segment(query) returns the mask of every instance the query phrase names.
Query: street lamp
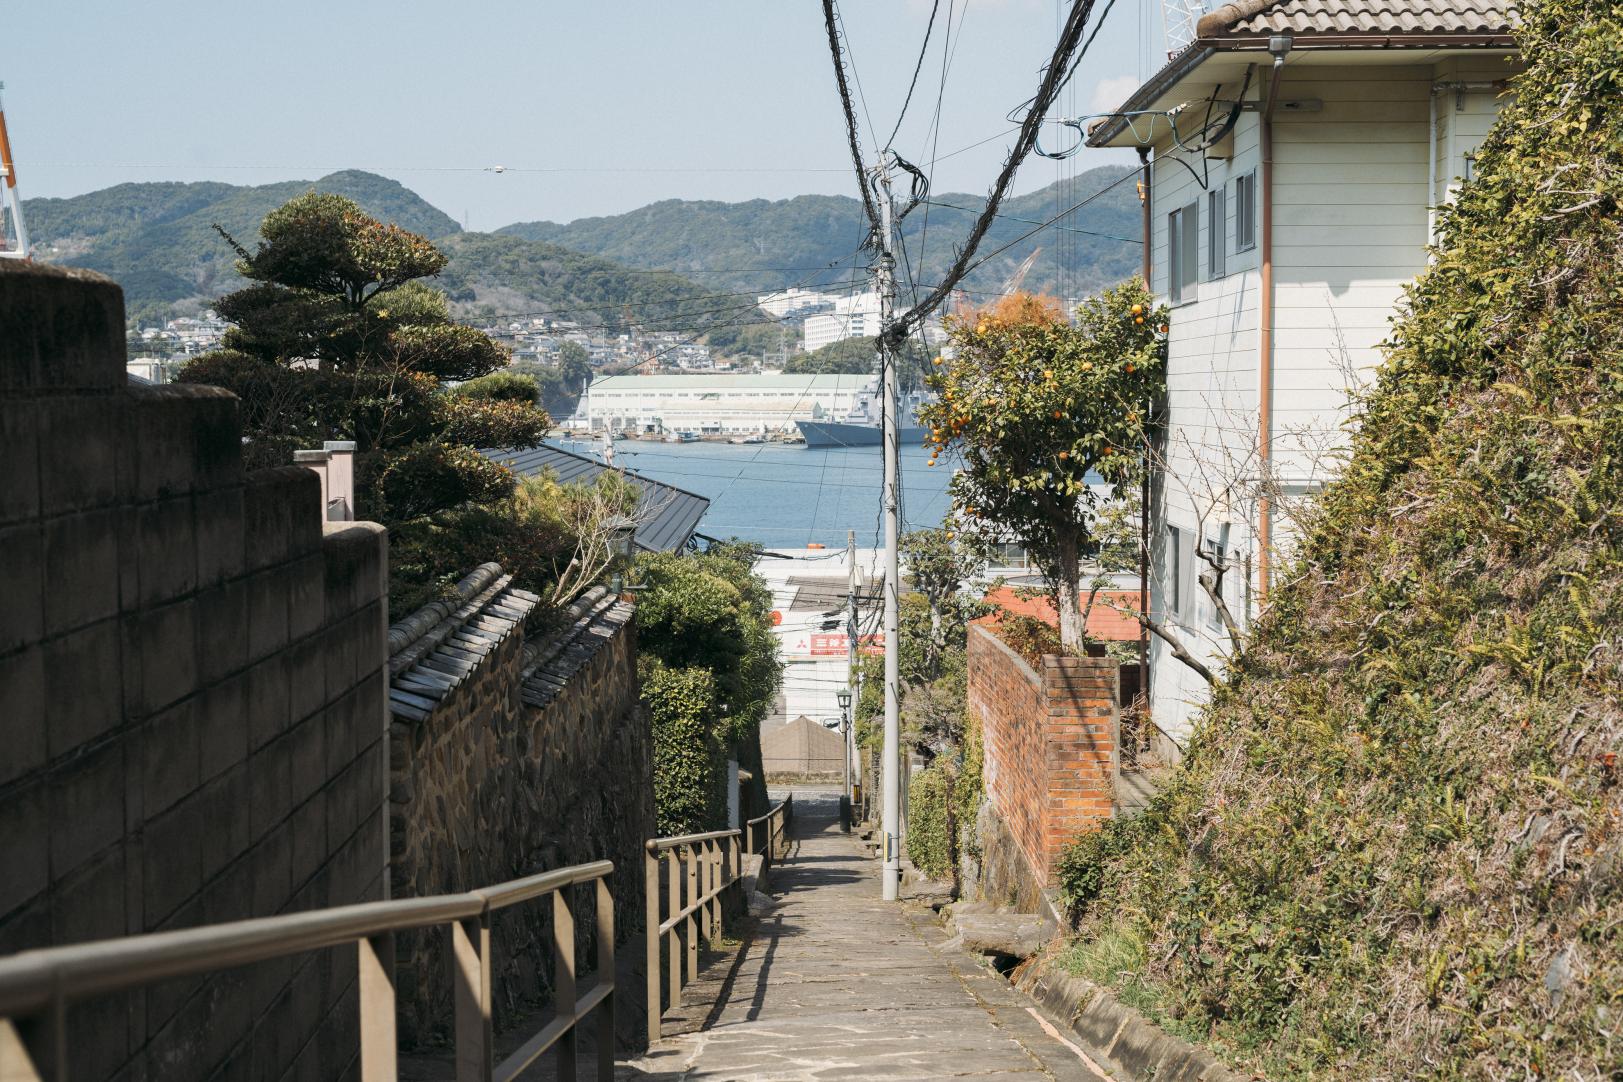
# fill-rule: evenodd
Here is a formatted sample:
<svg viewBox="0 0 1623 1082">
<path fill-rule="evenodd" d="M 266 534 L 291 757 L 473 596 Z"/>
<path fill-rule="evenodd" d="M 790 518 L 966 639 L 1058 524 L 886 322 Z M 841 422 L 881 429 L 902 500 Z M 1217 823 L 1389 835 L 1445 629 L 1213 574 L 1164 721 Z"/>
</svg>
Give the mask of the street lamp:
<svg viewBox="0 0 1623 1082">
<path fill-rule="evenodd" d="M 605 521 L 603 527 L 607 535 L 614 569 L 610 582 L 613 593 L 618 595 L 624 590 L 624 570 L 630 559 L 632 553 L 636 524 L 634 520 L 626 516 L 616 515 Z"/>
<path fill-rule="evenodd" d="M 850 687 L 837 689 L 836 696 L 841 715 L 843 742 L 844 784 L 841 799 L 841 817 L 844 830 L 849 831 L 851 826 L 852 812 L 851 786 L 852 730 L 850 710 L 852 697 Z"/>
</svg>

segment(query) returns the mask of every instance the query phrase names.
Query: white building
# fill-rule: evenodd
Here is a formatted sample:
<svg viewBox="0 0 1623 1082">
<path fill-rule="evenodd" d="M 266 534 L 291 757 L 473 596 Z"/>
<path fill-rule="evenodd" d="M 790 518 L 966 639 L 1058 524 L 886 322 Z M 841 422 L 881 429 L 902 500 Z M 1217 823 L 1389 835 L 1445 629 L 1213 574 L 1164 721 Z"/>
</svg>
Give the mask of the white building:
<svg viewBox="0 0 1623 1082">
<path fill-rule="evenodd" d="M 1225 602 L 1241 621 L 1254 617 L 1291 541 L 1291 508 L 1334 476 L 1345 441 L 1346 392 L 1376 365 L 1404 284 L 1425 267 L 1435 210 L 1470 172 L 1473 151 L 1492 122 L 1514 59 L 1508 0 L 1237 0 L 1198 20 L 1193 41 L 1088 136 L 1092 146 L 1137 147 L 1149 156 L 1150 276 L 1154 293 L 1171 306 L 1167 434 L 1152 536 L 1152 609 L 1200 657 L 1215 659 L 1222 635 L 1216 610 L 1198 584 L 1197 544 L 1228 561 Z M 1151 692 L 1157 725 L 1181 737 L 1208 691 L 1203 681 L 1154 639 Z"/>
<path fill-rule="evenodd" d="M 879 294 L 870 291 L 835 299 L 832 312 L 808 317 L 804 325 L 804 350 L 810 352 L 835 342 L 850 338 L 878 336 L 880 326 Z"/>
<path fill-rule="evenodd" d="M 758 306 L 775 318 L 782 319 L 795 312 L 833 306 L 836 300 L 836 295 L 793 287 L 786 290 L 774 292 L 758 296 Z"/>
<path fill-rule="evenodd" d="M 847 609 L 850 570 L 845 549 L 782 548 L 770 550 L 754 566 L 773 592 L 774 630 L 785 669 L 779 698 L 768 724 L 787 722 L 804 715 L 831 726 L 840 714 L 836 693 L 847 686 L 850 669 Z M 883 559 L 881 550 L 863 548 L 856 550 L 859 614 L 859 654 L 883 654 L 878 615 Z"/>
<path fill-rule="evenodd" d="M 874 389 L 875 376 L 858 375 L 764 374 L 723 374 L 699 373 L 688 375 L 619 375 L 595 379 L 577 408 L 578 426 L 600 431 L 653 433 L 742 434 L 793 431 L 795 421 L 845 417 Z"/>
</svg>

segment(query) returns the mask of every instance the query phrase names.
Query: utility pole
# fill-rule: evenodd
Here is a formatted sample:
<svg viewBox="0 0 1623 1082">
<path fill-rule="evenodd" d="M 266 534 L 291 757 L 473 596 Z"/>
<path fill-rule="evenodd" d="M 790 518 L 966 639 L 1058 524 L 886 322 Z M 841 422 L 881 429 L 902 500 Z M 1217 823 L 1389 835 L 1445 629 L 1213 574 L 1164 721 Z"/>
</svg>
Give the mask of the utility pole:
<svg viewBox="0 0 1623 1082">
<path fill-rule="evenodd" d="M 874 172 L 880 222 L 875 284 L 880 306 L 880 333 L 877 340 L 882 376 L 883 501 L 885 560 L 884 587 L 884 727 L 881 764 L 882 778 L 881 832 L 883 841 L 882 900 L 898 899 L 900 871 L 899 670 L 899 458 L 898 375 L 891 341 L 894 313 L 893 207 L 888 161 L 882 156 Z"/>
<path fill-rule="evenodd" d="M 848 530 L 846 557 L 848 566 L 847 638 L 848 642 L 848 708 L 842 711 L 845 733 L 844 769 L 845 825 L 848 830 L 855 813 L 852 780 L 852 762 L 854 751 L 854 729 L 855 707 L 859 701 L 855 696 L 859 655 L 858 640 L 860 623 L 857 598 L 858 582 L 855 534 L 854 530 Z"/>
</svg>

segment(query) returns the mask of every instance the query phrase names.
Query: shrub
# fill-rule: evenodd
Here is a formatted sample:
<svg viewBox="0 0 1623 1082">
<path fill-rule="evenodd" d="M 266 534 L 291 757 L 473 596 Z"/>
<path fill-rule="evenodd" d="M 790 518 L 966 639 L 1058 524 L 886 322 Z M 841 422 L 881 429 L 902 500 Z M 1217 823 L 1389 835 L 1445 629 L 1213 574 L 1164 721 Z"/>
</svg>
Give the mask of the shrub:
<svg viewBox="0 0 1623 1082">
<path fill-rule="evenodd" d="M 976 829 L 980 806 L 984 796 L 984 749 L 980 722 L 974 713 L 966 708 L 962 752 L 962 764 L 953 789 L 951 806 L 953 811 L 954 831 L 959 853 L 967 854 L 977 859 L 981 856 L 979 841 Z"/>
<path fill-rule="evenodd" d="M 540 401 L 540 384 L 533 375 L 509 369 L 502 369 L 461 383 L 452 390 L 453 395 L 467 398 L 526 403 L 533 405 Z"/>
<path fill-rule="evenodd" d="M 994 629 L 999 638 L 1035 669 L 1041 669 L 1043 655 L 1067 653 L 1061 642 L 1058 629 L 1039 619 L 1023 614 L 1008 613 L 1004 615 Z"/>
<path fill-rule="evenodd" d="M 655 662 L 645 666 L 642 676 L 643 701 L 651 717 L 653 733 L 656 827 L 660 835 L 668 836 L 705 831 L 725 817 L 725 750 L 714 729 L 715 683 L 710 671 L 700 668 L 669 668 Z"/>
<path fill-rule="evenodd" d="M 938 758 L 911 779 L 908 790 L 908 818 L 905 842 L 906 854 L 916 868 L 931 879 L 945 879 L 952 876 L 956 863 L 952 801 L 953 770 L 943 758 Z"/>
</svg>

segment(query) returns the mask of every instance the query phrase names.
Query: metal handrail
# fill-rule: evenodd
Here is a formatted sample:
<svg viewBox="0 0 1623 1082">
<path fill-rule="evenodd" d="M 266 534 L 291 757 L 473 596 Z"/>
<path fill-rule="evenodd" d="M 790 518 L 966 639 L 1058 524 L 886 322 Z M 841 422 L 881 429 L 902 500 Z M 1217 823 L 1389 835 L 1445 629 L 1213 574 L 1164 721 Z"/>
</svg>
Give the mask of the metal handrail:
<svg viewBox="0 0 1623 1082">
<path fill-rule="evenodd" d="M 793 817 L 793 792 L 761 816 L 748 820 L 745 825 L 745 853 L 756 854 L 757 827 L 765 823 L 765 848 L 759 852 L 763 859 L 760 880 L 764 883 L 768 877 L 771 866 L 787 854 L 788 831 Z"/>
<path fill-rule="evenodd" d="M 739 828 L 648 840 L 645 845 L 647 1032 L 650 1045 L 661 1040 L 662 997 L 670 1010 L 680 1006 L 682 986 L 698 975 L 700 938 L 711 939 L 723 926 L 723 893 L 735 890 L 741 879 L 742 863 Z M 661 917 L 661 870 L 664 874 L 667 916 Z M 662 971 L 662 955 L 668 953 L 668 967 Z"/>
<path fill-rule="evenodd" d="M 35 1018 L 55 1054 L 54 1082 L 68 1079 L 66 1008 L 74 1002 L 181 978 L 354 943 L 359 951 L 360 1073 L 363 1082 L 387 1082 L 396 1076 L 394 936 L 398 932 L 448 923 L 455 988 L 456 1082 L 507 1082 L 555 1045 L 569 1077 L 574 1077 L 576 1024 L 598 1010 L 598 1078 L 612 1080 L 614 1068 L 614 913 L 606 878 L 614 869 L 608 860 L 541 873 L 466 893 L 368 903 L 22 952 L 0 961 L 0 1046 L 23 1048 L 13 1020 Z M 554 1017 L 517 1052 L 493 1067 L 490 913 L 549 894 L 553 897 Z M 574 920 L 563 889 L 588 882 L 596 883 L 597 968 L 593 986 L 577 997 Z M 31 1061 L 15 1066 L 24 1081 L 42 1078 Z"/>
<path fill-rule="evenodd" d="M 649 852 L 660 852 L 677 847 L 729 837 L 736 837 L 741 833 L 737 827 L 733 829 L 691 834 L 664 838 L 649 839 L 645 845 Z"/>
</svg>

